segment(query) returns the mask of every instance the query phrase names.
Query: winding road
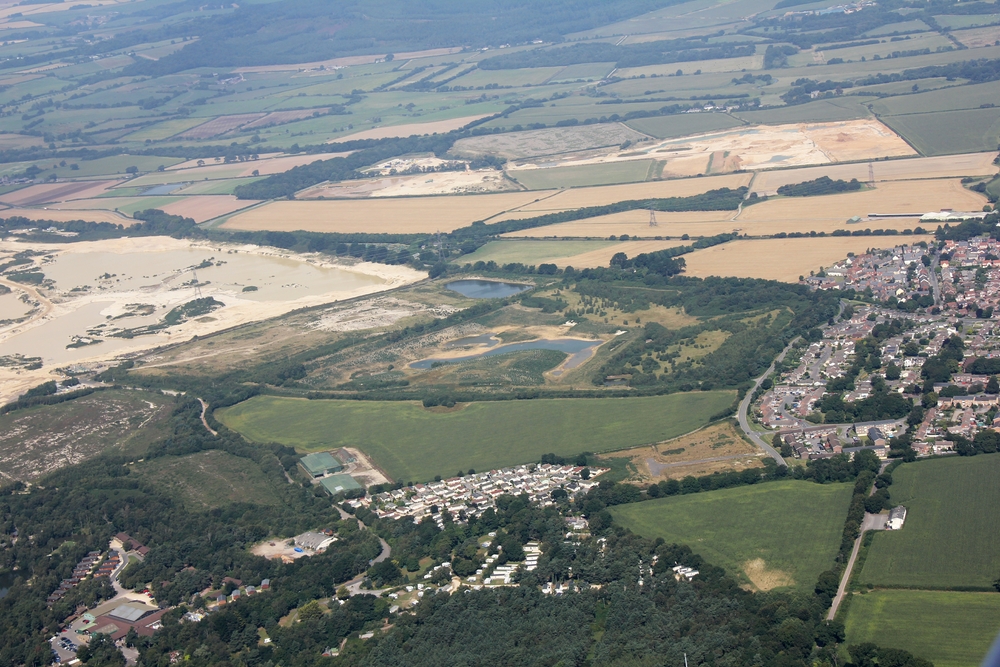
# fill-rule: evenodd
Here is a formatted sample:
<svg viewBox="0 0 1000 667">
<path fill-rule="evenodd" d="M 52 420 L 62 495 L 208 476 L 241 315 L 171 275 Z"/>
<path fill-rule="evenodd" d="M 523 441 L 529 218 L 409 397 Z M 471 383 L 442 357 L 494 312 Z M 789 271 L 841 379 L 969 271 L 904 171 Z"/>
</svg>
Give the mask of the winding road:
<svg viewBox="0 0 1000 667">
<path fill-rule="evenodd" d="M 752 388 L 748 389 L 739 407 L 738 418 L 740 426 L 746 436 L 753 442 L 759 446 L 780 465 L 785 466 L 787 465 L 780 454 L 773 446 L 758 435 L 750 426 L 748 416 L 749 407 L 752 402 L 755 393 L 762 383 L 774 370 L 776 363 L 782 361 L 795 343 L 799 340 L 797 336 L 786 347 L 776 358 L 762 375 L 757 378 Z"/>
<path fill-rule="evenodd" d="M 366 578 L 366 574 L 362 574 L 343 584 L 347 589 L 351 596 L 362 594 L 379 596 L 386 589 L 378 590 L 362 590 L 361 586 Z M 389 558 L 391 554 L 391 547 L 384 539 L 378 537 L 382 549 L 380 554 L 369 563 L 373 565 Z M 352 516 L 336 505 L 334 506 L 340 514 L 341 519 L 344 520 Z M 361 520 L 357 519 L 360 530 L 366 530 L 367 528 Z"/>
</svg>

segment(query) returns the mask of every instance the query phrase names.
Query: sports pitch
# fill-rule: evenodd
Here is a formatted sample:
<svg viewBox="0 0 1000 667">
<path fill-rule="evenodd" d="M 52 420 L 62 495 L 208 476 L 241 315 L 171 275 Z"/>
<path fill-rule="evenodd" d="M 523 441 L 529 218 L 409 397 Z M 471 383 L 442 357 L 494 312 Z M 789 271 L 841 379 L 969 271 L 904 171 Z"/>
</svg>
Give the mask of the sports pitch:
<svg viewBox="0 0 1000 667">
<path fill-rule="evenodd" d="M 610 451 L 661 441 L 697 429 L 734 400 L 733 391 L 678 393 L 666 396 L 622 399 L 545 399 L 466 403 L 452 410 L 426 409 L 416 402 L 375 401 L 309 400 L 261 396 L 214 413 L 224 424 L 256 442 L 278 442 L 307 452 L 346 446 L 356 447 L 368 454 L 393 480 L 426 481 L 437 475 L 450 476 L 458 470 L 487 470 L 537 461 L 547 452 L 569 457 L 584 452 Z"/>
</svg>

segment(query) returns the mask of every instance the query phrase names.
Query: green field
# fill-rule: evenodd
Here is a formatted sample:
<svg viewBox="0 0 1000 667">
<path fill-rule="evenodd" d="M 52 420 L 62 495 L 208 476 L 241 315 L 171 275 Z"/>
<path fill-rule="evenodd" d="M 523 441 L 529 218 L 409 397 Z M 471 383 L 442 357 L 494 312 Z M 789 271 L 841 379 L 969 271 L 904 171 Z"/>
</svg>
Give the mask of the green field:
<svg viewBox="0 0 1000 667">
<path fill-rule="evenodd" d="M 616 242 L 610 241 L 503 241 L 491 241 L 470 254 L 462 256 L 461 263 L 474 263 L 478 261 L 493 261 L 500 265 L 515 262 L 532 265 L 555 258 L 568 257 L 604 248 Z"/>
<path fill-rule="evenodd" d="M 650 174 L 654 160 L 634 160 L 614 163 L 538 169 L 519 170 L 508 172 L 509 176 L 531 190 L 543 190 L 561 188 L 640 182 L 646 181 Z"/>
<path fill-rule="evenodd" d="M 766 571 L 750 578 L 763 589 L 780 582 L 810 592 L 820 572 L 830 568 L 836 555 L 852 491 L 849 484 L 816 484 L 811 482 L 788 480 L 654 500 L 610 508 L 616 522 L 640 535 L 688 545 L 712 564 L 722 567 L 746 580 L 745 566 L 756 559 L 764 560 Z"/>
<path fill-rule="evenodd" d="M 626 123 L 629 127 L 660 139 L 674 138 L 726 129 L 741 125 L 738 121 L 728 114 L 714 113 L 697 113 L 695 114 L 680 114 L 631 120 Z"/>
<path fill-rule="evenodd" d="M 820 100 L 790 107 L 757 111 L 739 112 L 733 114 L 739 118 L 753 123 L 772 124 L 780 124 L 802 122 L 828 122 L 868 118 L 872 115 L 858 98 L 841 97 L 827 100 Z"/>
<path fill-rule="evenodd" d="M 610 451 L 661 441 L 692 431 L 708 422 L 709 417 L 732 403 L 733 392 L 719 391 L 624 399 L 546 399 L 468 403 L 450 411 L 429 410 L 414 402 L 310 400 L 260 396 L 214 413 L 224 424 L 256 442 L 278 442 L 306 451 L 324 450 L 343 446 L 356 446 L 371 456 L 391 478 L 425 482 L 436 475 L 448 476 L 460 469 L 487 470 L 536 461 L 546 452 L 567 456 L 585 452 Z"/>
<path fill-rule="evenodd" d="M 894 472 L 894 483 L 890 490 L 893 503 L 907 506 L 908 512 L 903 529 L 894 532 L 876 533 L 863 569 L 858 576 L 859 583 L 880 586 L 934 589 L 978 587 L 988 591 L 1000 574 L 1000 513 L 996 509 L 1000 503 L 1000 455 L 983 455 L 974 457 L 959 457 L 905 465 Z"/>
<path fill-rule="evenodd" d="M 276 505 L 282 501 L 262 470 L 251 460 L 235 456 L 219 450 L 210 450 L 180 457 L 160 457 L 137 465 L 134 469 L 136 473 L 147 478 L 155 485 L 172 494 L 178 495 L 194 509 L 209 509 L 232 503 L 250 503 L 262 505 Z"/>
<path fill-rule="evenodd" d="M 885 116 L 880 119 L 901 135 L 922 154 L 927 156 L 995 150 L 1000 140 L 1000 108 L 985 108 L 889 116 Z M 953 94 L 958 95 L 956 90 Z"/>
<path fill-rule="evenodd" d="M 861 595 L 853 595 L 845 621 L 848 645 L 871 641 L 882 646 L 905 649 L 920 657 L 932 661 L 936 667 L 974 667 L 982 661 L 993 639 L 1000 630 L 1000 594 L 918 591 L 876 591 Z"/>
</svg>

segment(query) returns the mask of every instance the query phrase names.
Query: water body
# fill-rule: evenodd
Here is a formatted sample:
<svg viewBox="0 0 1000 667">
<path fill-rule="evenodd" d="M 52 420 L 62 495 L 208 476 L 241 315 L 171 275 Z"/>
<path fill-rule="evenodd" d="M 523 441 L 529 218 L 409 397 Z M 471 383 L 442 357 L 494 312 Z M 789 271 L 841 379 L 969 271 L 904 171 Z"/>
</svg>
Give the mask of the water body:
<svg viewBox="0 0 1000 667">
<path fill-rule="evenodd" d="M 445 284 L 446 288 L 469 298 L 504 298 L 527 290 L 532 287 L 527 285 L 485 280 L 459 280 Z"/>
<path fill-rule="evenodd" d="M 189 183 L 184 182 L 180 183 L 165 184 L 153 187 L 142 192 L 140 196 L 157 195 L 166 195 L 189 185 Z"/>
<path fill-rule="evenodd" d="M 15 577 L 13 571 L 8 573 L 0 573 L 0 599 L 4 598 L 8 594 L 9 588 L 13 585 Z"/>
<path fill-rule="evenodd" d="M 429 369 L 436 363 L 459 363 L 465 361 L 521 351 L 541 349 L 562 351 L 572 356 L 566 362 L 565 369 L 574 368 L 590 357 L 594 351 L 603 341 L 598 341 L 574 339 L 543 339 L 532 341 L 503 345 L 475 354 L 451 358 L 430 358 L 411 363 L 409 367 L 415 369 Z"/>
<path fill-rule="evenodd" d="M 443 344 L 444 349 L 451 349 L 461 347 L 481 345 L 488 347 L 493 347 L 501 342 L 494 338 L 492 333 L 488 333 L 477 336 L 463 338 Z"/>
</svg>

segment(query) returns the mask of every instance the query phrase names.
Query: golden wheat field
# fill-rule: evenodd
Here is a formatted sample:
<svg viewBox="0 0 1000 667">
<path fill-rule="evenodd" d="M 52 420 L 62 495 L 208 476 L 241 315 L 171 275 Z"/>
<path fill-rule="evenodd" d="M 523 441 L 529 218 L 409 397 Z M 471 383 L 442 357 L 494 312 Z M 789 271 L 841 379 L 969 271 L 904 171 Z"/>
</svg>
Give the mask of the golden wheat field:
<svg viewBox="0 0 1000 667">
<path fill-rule="evenodd" d="M 607 205 L 621 201 L 654 198 L 687 197 L 704 193 L 710 190 L 728 187 L 734 189 L 750 184 L 751 174 L 729 174 L 719 176 L 619 185 L 587 187 L 567 189 L 534 203 L 528 204 L 517 210 L 522 212 L 544 213 L 593 206 Z"/>
<path fill-rule="evenodd" d="M 794 197 L 774 199 L 744 208 L 740 216 L 735 220 L 739 223 L 770 222 L 793 220 L 807 225 L 803 230 L 815 229 L 820 232 L 820 224 L 826 222 L 843 222 L 854 216 L 864 217 L 872 213 L 912 213 L 918 217 L 925 213 L 950 208 L 959 211 L 980 211 L 987 200 L 984 196 L 964 188 L 959 179 L 938 179 L 885 182 L 870 190 L 814 197 Z M 882 220 L 876 220 L 871 225 L 885 227 Z"/>
<path fill-rule="evenodd" d="M 701 236 L 733 231 L 736 226 L 731 220 L 736 211 L 704 211 L 673 213 L 656 212 L 657 227 L 649 226 L 649 212 L 644 209 L 624 212 L 508 233 L 502 236 L 510 238 L 574 237 L 597 238 L 607 238 L 612 235 L 619 236 L 626 234 L 633 237 L 650 238 L 657 236 L 680 236 L 686 234 Z M 506 214 L 508 218 L 528 217 L 523 214 Z"/>
<path fill-rule="evenodd" d="M 999 168 L 992 163 L 997 153 L 990 152 L 914 158 L 871 162 L 875 182 L 918 179 L 960 178 L 966 176 L 984 176 L 996 174 Z M 853 178 L 866 183 L 869 179 L 869 163 L 834 164 L 785 170 L 762 171 L 757 173 L 750 188 L 759 194 L 774 195 L 780 186 L 813 180 L 825 176 L 833 179 L 849 180 Z"/>
<path fill-rule="evenodd" d="M 11 208 L 0 210 L 0 217 L 22 217 L 32 220 L 48 220 L 56 222 L 66 222 L 80 220 L 95 222 L 104 222 L 129 225 L 136 223 L 132 218 L 107 210 L 94 209 L 88 210 L 59 210 L 50 208 L 46 209 Z"/>
<path fill-rule="evenodd" d="M 299 230 L 321 232 L 416 233 L 447 232 L 526 204 L 546 193 L 530 192 L 509 193 L 480 195 L 351 200 L 297 201 L 278 201 L 235 215 L 222 226 L 227 229 L 289 231 Z"/>
<path fill-rule="evenodd" d="M 845 258 L 849 252 L 860 254 L 871 248 L 892 247 L 897 244 L 929 239 L 929 236 L 908 236 L 870 237 L 825 237 L 821 238 L 738 240 L 684 255 L 686 266 L 685 274 L 693 277 L 724 276 L 770 279 L 796 283 L 799 278 Z"/>
</svg>

